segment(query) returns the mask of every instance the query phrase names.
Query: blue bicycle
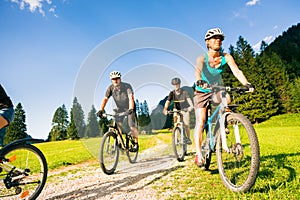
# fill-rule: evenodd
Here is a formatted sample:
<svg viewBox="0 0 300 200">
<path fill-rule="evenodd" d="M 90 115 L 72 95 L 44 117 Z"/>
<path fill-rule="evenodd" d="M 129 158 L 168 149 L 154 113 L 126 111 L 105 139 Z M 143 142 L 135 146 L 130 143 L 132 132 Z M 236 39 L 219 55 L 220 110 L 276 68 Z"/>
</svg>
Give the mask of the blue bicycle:
<svg viewBox="0 0 300 200">
<path fill-rule="evenodd" d="M 235 192 L 246 192 L 253 186 L 256 180 L 260 163 L 260 153 L 259 144 L 256 132 L 251 123 L 246 117 L 241 114 L 235 113 L 232 111 L 236 105 L 227 105 L 226 93 L 234 91 L 241 93 L 247 92 L 247 89 L 243 88 L 224 87 L 216 86 L 209 86 L 213 92 L 220 92 L 222 100 L 221 104 L 217 106 L 212 114 L 210 116 L 211 109 L 208 109 L 207 120 L 204 129 L 205 134 L 203 136 L 202 155 L 205 159 L 205 169 L 208 169 L 210 165 L 212 153 L 215 152 L 217 157 L 218 170 L 222 181 L 226 187 Z"/>
</svg>

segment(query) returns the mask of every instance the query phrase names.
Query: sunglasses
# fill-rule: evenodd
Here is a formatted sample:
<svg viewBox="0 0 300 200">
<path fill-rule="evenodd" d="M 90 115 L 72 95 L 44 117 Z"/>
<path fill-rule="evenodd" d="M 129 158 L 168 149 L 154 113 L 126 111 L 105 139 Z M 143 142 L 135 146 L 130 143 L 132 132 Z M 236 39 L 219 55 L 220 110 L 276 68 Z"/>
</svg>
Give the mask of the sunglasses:
<svg viewBox="0 0 300 200">
<path fill-rule="evenodd" d="M 110 80 L 119 80 L 121 78 L 113 78 Z"/>
<path fill-rule="evenodd" d="M 222 42 L 224 40 L 223 36 L 219 35 L 216 35 L 210 38 L 215 39 L 220 39 Z"/>
</svg>

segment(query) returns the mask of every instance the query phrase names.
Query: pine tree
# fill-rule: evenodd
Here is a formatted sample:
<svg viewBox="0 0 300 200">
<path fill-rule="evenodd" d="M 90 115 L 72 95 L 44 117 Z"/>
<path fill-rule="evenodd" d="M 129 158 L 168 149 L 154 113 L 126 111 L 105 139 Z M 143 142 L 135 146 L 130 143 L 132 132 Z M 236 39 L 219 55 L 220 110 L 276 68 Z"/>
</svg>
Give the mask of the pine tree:
<svg viewBox="0 0 300 200">
<path fill-rule="evenodd" d="M 279 104 L 274 95 L 276 93 L 273 86 L 265 75 L 267 71 L 265 64 L 266 61 L 258 57 L 255 57 L 254 52 L 252 48 L 245 39 L 240 36 L 235 49 L 232 45 L 230 48 L 230 53 L 234 58 L 238 67 L 242 70 L 248 81 L 252 83 L 255 87 L 254 93 L 248 94 L 239 94 L 231 93 L 232 104 L 239 104 L 238 111 L 245 115 L 253 122 L 259 122 L 263 121 L 276 114 L 278 111 Z M 231 86 L 240 87 L 241 83 L 235 78 L 229 69 L 225 74 L 224 83 Z"/>
<path fill-rule="evenodd" d="M 137 110 L 138 123 L 139 127 L 143 127 L 143 129 L 145 129 L 149 130 L 151 128 L 149 127 L 145 127 L 148 126 L 150 124 L 151 120 L 149 113 L 149 111 L 148 104 L 146 100 L 145 99 L 143 103 L 141 102 L 138 107 L 140 109 L 138 110 Z"/>
<path fill-rule="evenodd" d="M 267 48 L 268 44 L 264 41 L 262 41 L 260 47 L 260 52 L 266 51 L 264 50 Z"/>
<path fill-rule="evenodd" d="M 65 106 L 64 104 L 56 110 L 52 120 L 52 128 L 48 137 L 49 140 L 52 141 L 63 140 L 67 138 L 68 117 L 68 114 Z"/>
<path fill-rule="evenodd" d="M 144 115 L 149 116 L 149 109 L 148 104 L 146 100 L 144 100 L 143 105 L 143 114 L 146 114 Z"/>
<path fill-rule="evenodd" d="M 4 140 L 4 144 L 7 144 L 11 142 L 16 140 L 21 139 L 28 137 L 27 133 L 26 132 L 27 130 L 25 122 L 26 120 L 25 111 L 24 111 L 22 106 L 21 103 L 18 103 L 15 109 L 15 115 L 14 119 L 7 128 L 6 133 Z"/>
<path fill-rule="evenodd" d="M 88 122 L 86 128 L 86 137 L 99 137 L 100 135 L 100 129 L 98 121 L 97 122 L 96 110 L 94 106 L 92 106 L 92 108 L 88 115 Z"/>
<path fill-rule="evenodd" d="M 102 136 L 108 131 L 108 127 L 105 125 L 108 123 L 108 119 L 106 118 L 100 118 L 99 122 L 100 130 L 100 136 Z"/>
<path fill-rule="evenodd" d="M 79 135 L 81 138 L 84 137 L 85 131 L 84 113 L 84 112 L 81 105 L 79 103 L 76 97 L 75 97 L 73 101 L 72 110 L 73 115 L 75 124 Z"/>
<path fill-rule="evenodd" d="M 79 135 L 77 129 L 75 125 L 73 114 L 73 112 L 71 108 L 70 117 L 70 122 L 67 129 L 67 138 L 74 140 L 79 139 Z"/>
</svg>

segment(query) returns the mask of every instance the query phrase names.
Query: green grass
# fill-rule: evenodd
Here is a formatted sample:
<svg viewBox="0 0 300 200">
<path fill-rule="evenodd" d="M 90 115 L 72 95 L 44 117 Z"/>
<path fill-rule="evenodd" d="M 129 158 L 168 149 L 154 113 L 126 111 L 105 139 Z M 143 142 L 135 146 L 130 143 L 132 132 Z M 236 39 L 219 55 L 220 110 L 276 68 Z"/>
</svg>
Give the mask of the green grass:
<svg viewBox="0 0 300 200">
<path fill-rule="evenodd" d="M 36 144 L 36 145 L 44 154 L 46 158 L 48 165 L 48 169 L 56 169 L 65 166 L 77 164 L 83 162 L 90 160 L 95 160 L 99 158 L 99 149 L 101 141 L 101 138 L 91 138 L 89 139 L 84 139 L 76 141 L 72 140 L 59 141 Z M 157 140 L 154 138 L 158 135 L 139 135 L 139 144 L 140 148 L 139 153 L 153 146 L 157 145 Z"/>
<path fill-rule="evenodd" d="M 300 145 L 300 114 L 276 116 L 265 122 L 254 126 L 259 139 L 261 155 L 261 161 L 260 168 L 257 180 L 254 186 L 249 192 L 241 194 L 230 192 L 222 183 L 218 173 L 215 154 L 213 154 L 211 166 L 209 171 L 201 171 L 193 162 L 194 154 L 187 156 L 183 166 L 174 168 L 161 178 L 153 182 L 153 187 L 157 190 L 159 195 L 163 195 L 168 194 L 169 199 L 289 199 L 293 200 L 300 199 Z M 43 143 L 37 145 L 43 152 L 47 159 L 49 169 L 53 169 L 68 165 L 71 165 L 89 160 L 96 160 L 95 154 L 98 152 L 101 138 L 94 138 L 80 141 L 67 141 Z M 167 144 L 171 144 L 171 135 L 169 131 L 165 130 L 155 135 L 139 135 L 140 152 L 158 144 L 157 139 Z"/>
<path fill-rule="evenodd" d="M 300 162 L 300 124 L 299 115 L 284 115 L 275 117 L 264 123 L 255 126 L 256 131 L 259 139 L 261 155 L 261 162 L 258 177 L 255 185 L 249 192 L 241 194 L 234 193 L 228 190 L 222 183 L 218 173 L 215 154 L 213 154 L 211 167 L 209 171 L 203 171 L 194 165 L 193 160 L 194 156 L 188 156 L 184 164 L 185 166 L 174 171 L 160 181 L 156 183 L 154 187 L 159 191 L 160 195 L 170 194 L 169 199 L 300 199 L 300 182 L 299 184 Z"/>
</svg>

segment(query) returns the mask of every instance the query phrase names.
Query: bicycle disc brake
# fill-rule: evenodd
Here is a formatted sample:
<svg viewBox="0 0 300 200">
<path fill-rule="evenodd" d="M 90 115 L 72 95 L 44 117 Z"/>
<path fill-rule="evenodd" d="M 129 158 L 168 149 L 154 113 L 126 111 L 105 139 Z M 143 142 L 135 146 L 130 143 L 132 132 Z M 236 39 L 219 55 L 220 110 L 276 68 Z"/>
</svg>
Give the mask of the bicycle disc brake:
<svg viewBox="0 0 300 200">
<path fill-rule="evenodd" d="M 244 155 L 243 148 L 241 143 L 236 143 L 233 147 L 232 149 L 232 153 L 234 153 L 235 157 L 238 161 L 241 161 L 243 159 Z"/>
</svg>

